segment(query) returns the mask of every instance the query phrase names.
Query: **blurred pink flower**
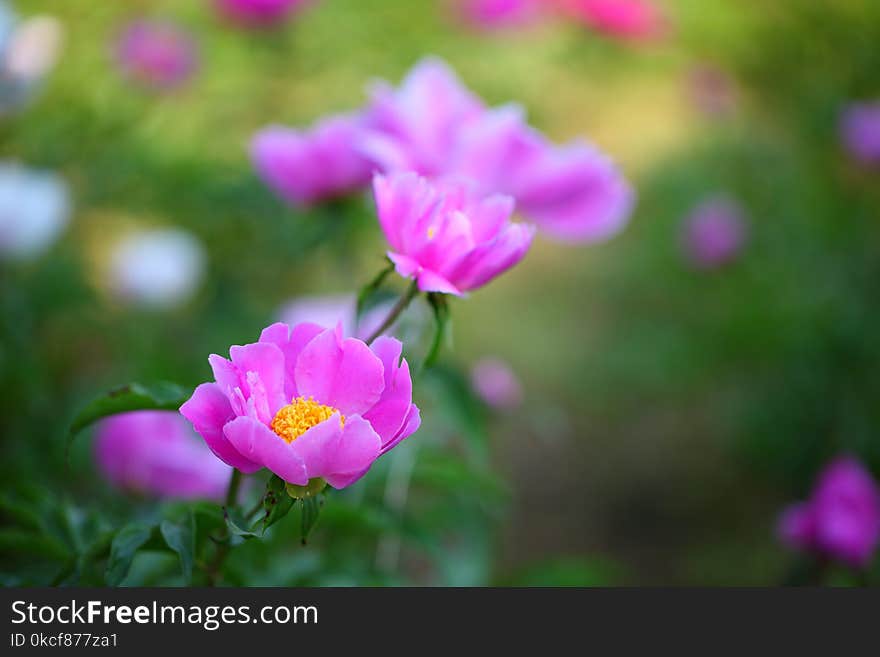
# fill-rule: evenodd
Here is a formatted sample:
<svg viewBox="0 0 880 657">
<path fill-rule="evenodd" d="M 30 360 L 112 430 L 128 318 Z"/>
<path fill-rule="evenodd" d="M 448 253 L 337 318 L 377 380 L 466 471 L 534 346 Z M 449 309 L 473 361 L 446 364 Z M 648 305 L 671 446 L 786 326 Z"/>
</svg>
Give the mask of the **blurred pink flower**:
<svg viewBox="0 0 880 657">
<path fill-rule="evenodd" d="M 455 8 L 462 19 L 473 27 L 484 30 L 491 30 L 528 25 L 540 16 L 541 0 L 455 0 Z"/>
<path fill-rule="evenodd" d="M 475 195 L 467 181 L 445 179 L 431 182 L 410 172 L 374 177 L 373 187 L 380 224 L 392 250 L 387 253 L 401 277 L 417 279 L 419 290 L 460 295 L 485 284 L 519 262 L 529 249 L 534 233 L 533 226 L 509 222 L 513 207 L 513 198 L 499 195 L 484 197 Z"/>
<path fill-rule="evenodd" d="M 658 6 L 650 0 L 561 0 L 560 3 L 565 11 L 575 19 L 584 23 L 589 27 L 608 36 L 635 41 L 649 40 L 663 35 L 666 30 L 666 22 Z"/>
<path fill-rule="evenodd" d="M 393 305 L 393 302 L 381 303 L 364 312 L 360 322 L 356 322 L 356 312 L 357 300 L 355 294 L 344 294 L 341 295 L 303 296 L 292 300 L 283 307 L 279 315 L 279 321 L 292 326 L 306 322 L 326 326 L 334 326 L 341 324 L 344 335 L 364 339 L 379 328 Z M 392 336 L 394 325 L 388 334 Z"/>
<path fill-rule="evenodd" d="M 230 348 L 230 360 L 212 354 L 209 358 L 216 382 L 201 384 L 180 410 L 220 459 L 247 474 L 265 467 L 289 483 L 305 486 L 312 479 L 321 478 L 335 488 L 343 488 L 361 478 L 377 458 L 419 429 L 420 411 L 412 402 L 412 383 L 407 361 L 401 358 L 403 345 L 393 337 L 378 337 L 370 347 L 358 339 L 343 337 L 341 325 L 331 330 L 308 322 L 292 327 L 278 322 L 263 330 L 259 342 Z"/>
<path fill-rule="evenodd" d="M 503 409 L 515 408 L 521 404 L 523 396 L 521 384 L 513 371 L 505 361 L 495 358 L 483 358 L 474 364 L 471 371 L 471 380 L 473 388 L 479 397 L 490 406 Z"/>
<path fill-rule="evenodd" d="M 181 85 L 191 77 L 197 68 L 197 56 L 195 43 L 187 33 L 173 23 L 141 20 L 131 23 L 125 30 L 117 43 L 116 52 L 118 65 L 125 75 L 136 82 L 157 89 L 167 89 Z"/>
<path fill-rule="evenodd" d="M 858 461 L 851 457 L 840 457 L 828 464 L 820 475 L 809 500 L 790 507 L 781 514 L 778 529 L 780 539 L 791 548 L 815 553 L 821 556 L 839 560 L 857 569 L 868 566 L 880 541 L 880 489 L 868 470 Z"/>
<path fill-rule="evenodd" d="M 880 166 L 880 101 L 856 103 L 849 106 L 844 112 L 841 119 L 840 130 L 843 143 L 848 152 L 857 160 L 868 165 Z"/>
<path fill-rule="evenodd" d="M 221 14 L 239 24 L 246 27 L 265 27 L 272 26 L 284 21 L 314 0 L 216 0 L 216 5 Z"/>
<path fill-rule="evenodd" d="M 719 196 L 700 203 L 685 220 L 683 244 L 686 255 L 695 266 L 705 269 L 717 268 L 735 259 L 741 251 L 747 238 L 747 228 L 743 211 L 735 201 Z"/>
<path fill-rule="evenodd" d="M 117 487 L 131 491 L 172 498 L 191 499 L 201 498 L 218 500 L 222 498 L 230 479 L 231 469 L 216 459 L 178 413 L 171 411 L 133 411 L 112 416 L 98 424 L 94 446 L 95 459 L 104 476 Z"/>
<path fill-rule="evenodd" d="M 279 126 L 270 126 L 257 133 L 251 143 L 251 157 L 258 174 L 266 184 L 288 203 L 299 206 L 308 206 L 320 201 L 343 195 L 367 185 L 370 178 L 371 166 L 353 146 L 360 132 L 359 117 L 340 115 L 321 120 L 306 133 Z"/>
<path fill-rule="evenodd" d="M 522 110 L 514 104 L 486 111 L 480 119 L 463 129 L 454 170 L 479 182 L 484 193 L 506 193 L 516 199 L 516 209 L 534 223 L 548 236 L 566 242 L 594 242 L 608 239 L 624 228 L 632 211 L 635 200 L 634 192 L 610 159 L 591 145 L 581 140 L 575 140 L 563 146 L 554 145 L 538 132 L 526 125 Z"/>
<path fill-rule="evenodd" d="M 366 130 L 360 143 L 361 150 L 383 173 L 413 171 L 428 177 L 461 176 L 473 179 L 482 194 L 508 194 L 515 198 L 518 210 L 550 236 L 564 241 L 588 242 L 606 239 L 617 233 L 627 222 L 635 200 L 632 190 L 611 160 L 582 140 L 557 147 L 526 124 L 523 111 L 514 104 L 487 110 L 480 100 L 464 87 L 453 72 L 440 60 L 428 59 L 419 63 L 408 75 L 398 90 L 385 85 L 378 86 L 366 116 Z"/>
</svg>

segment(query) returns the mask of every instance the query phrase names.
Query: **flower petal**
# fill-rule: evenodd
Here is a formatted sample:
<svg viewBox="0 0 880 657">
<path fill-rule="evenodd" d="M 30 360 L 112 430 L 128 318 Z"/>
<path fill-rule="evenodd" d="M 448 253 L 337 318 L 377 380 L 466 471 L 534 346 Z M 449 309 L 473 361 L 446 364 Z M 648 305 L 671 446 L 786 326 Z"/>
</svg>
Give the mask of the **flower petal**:
<svg viewBox="0 0 880 657">
<path fill-rule="evenodd" d="M 192 423 L 197 433 L 202 436 L 209 448 L 220 460 L 246 473 L 258 471 L 262 466 L 244 457 L 224 436 L 224 426 L 234 418 L 234 413 L 226 396 L 216 383 L 203 383 L 196 388 L 191 398 L 180 407 L 180 413 Z"/>
<path fill-rule="evenodd" d="M 295 369 L 297 360 L 304 347 L 315 337 L 328 328 L 317 324 L 305 322 L 298 324 L 292 328 L 286 324 L 279 322 L 272 325 L 263 330 L 259 339 L 260 343 L 272 343 L 280 348 L 284 357 L 284 403 L 288 403 L 299 394 L 296 387 L 295 378 Z"/>
<path fill-rule="evenodd" d="M 396 446 L 405 439 L 417 431 L 421 424 L 420 411 L 416 405 L 412 404 L 401 428 L 392 440 L 382 446 L 381 454 L 385 454 Z"/>
<path fill-rule="evenodd" d="M 379 399 L 384 386 L 383 364 L 362 341 L 352 338 L 342 339 L 341 329 L 325 331 L 310 341 L 300 353 L 295 370 L 296 385 L 300 395 L 311 396 L 320 403 L 331 406 L 346 416 L 363 413 L 371 408 Z"/>
<path fill-rule="evenodd" d="M 306 465 L 309 478 L 322 477 L 334 486 L 333 481 L 338 481 L 335 476 L 359 473 L 367 469 L 380 454 L 381 446 L 381 439 L 366 420 L 356 415 L 347 418 L 343 428 L 337 413 L 331 418 L 314 427 L 291 443 Z"/>
<path fill-rule="evenodd" d="M 308 481 L 305 465 L 298 455 L 285 440 L 274 433 L 265 425 L 251 418 L 242 416 L 224 426 L 224 434 L 230 443 L 246 458 L 267 468 L 286 481 L 298 485 L 305 485 Z"/>
<path fill-rule="evenodd" d="M 372 350 L 382 361 L 384 368 L 384 389 L 378 402 L 363 415 L 382 439 L 383 445 L 393 439 L 403 424 L 412 402 L 412 381 L 408 364 L 406 360 L 401 361 L 402 349 L 403 345 L 399 340 L 384 336 L 378 338 L 372 345 Z"/>
</svg>

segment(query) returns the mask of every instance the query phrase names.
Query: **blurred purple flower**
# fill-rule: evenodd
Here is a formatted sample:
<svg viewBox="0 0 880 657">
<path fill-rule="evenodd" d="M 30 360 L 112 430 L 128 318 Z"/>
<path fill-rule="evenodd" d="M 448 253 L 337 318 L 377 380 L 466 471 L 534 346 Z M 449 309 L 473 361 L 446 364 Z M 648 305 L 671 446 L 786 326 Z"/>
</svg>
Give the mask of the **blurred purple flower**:
<svg viewBox="0 0 880 657">
<path fill-rule="evenodd" d="M 735 201 L 719 196 L 700 203 L 685 220 L 683 244 L 686 255 L 695 266 L 705 269 L 717 268 L 735 259 L 741 251 L 747 238 L 747 228 L 743 211 Z"/>
<path fill-rule="evenodd" d="M 843 142 L 845 147 L 854 158 L 867 165 L 880 166 L 880 101 L 856 103 L 849 106 L 842 115 L 840 129 Z"/>
<path fill-rule="evenodd" d="M 349 193 L 367 185 L 370 179 L 371 167 L 362 155 L 352 147 L 360 132 L 360 118 L 348 115 L 341 115 L 321 120 L 306 133 L 279 126 L 270 126 L 257 133 L 251 143 L 251 158 L 261 179 L 284 200 L 296 206 L 308 206 L 317 202 Z"/>
<path fill-rule="evenodd" d="M 631 188 L 608 158 L 583 141 L 575 141 L 563 146 L 555 146 L 526 124 L 523 111 L 514 104 L 487 110 L 480 100 L 464 87 L 453 72 L 441 60 L 427 59 L 419 63 L 396 90 L 386 85 L 377 86 L 366 119 L 366 130 L 360 144 L 362 151 L 384 172 L 414 171 L 426 177 L 461 176 L 474 179 L 481 194 L 508 194 L 515 198 L 518 210 L 554 239 L 573 242 L 590 242 L 610 238 L 627 223 L 635 199 Z"/>
<path fill-rule="evenodd" d="M 521 384 L 513 371 L 505 361 L 495 358 L 482 358 L 474 364 L 471 371 L 471 380 L 473 388 L 479 397 L 490 406 L 501 409 L 510 409 L 521 405 L 523 394 Z"/>
<path fill-rule="evenodd" d="M 116 415 L 100 422 L 97 429 L 94 450 L 96 462 L 104 475 L 113 485 L 129 491 L 171 498 L 221 500 L 230 478 L 232 469 L 217 459 L 195 433 L 184 418 L 175 411 L 135 411 Z"/>
<path fill-rule="evenodd" d="M 864 568 L 869 564 L 880 541 L 880 488 L 863 465 L 853 457 L 840 457 L 828 464 L 820 475 L 809 501 L 788 507 L 781 516 L 778 527 L 779 538 L 791 548 L 815 553 L 821 556 L 839 560 L 857 568 Z"/>
<path fill-rule="evenodd" d="M 126 28 L 116 45 L 117 62 L 124 75 L 137 83 L 156 89 L 168 89 L 182 85 L 192 76 L 198 65 L 198 60 L 195 43 L 189 35 L 177 25 L 167 22 L 140 20 L 132 23 Z"/>
<path fill-rule="evenodd" d="M 514 199 L 499 195 L 484 197 L 474 194 L 467 181 L 449 180 L 431 181 L 409 172 L 375 177 L 373 185 L 380 225 L 391 247 L 387 255 L 394 263 L 397 271 L 402 277 L 417 279 L 419 290 L 459 295 L 482 286 L 519 262 L 529 249 L 534 233 L 533 226 L 510 222 Z"/>
<path fill-rule="evenodd" d="M 474 27 L 483 30 L 491 30 L 524 26 L 534 21 L 540 14 L 540 0 L 456 0 L 455 5 L 456 11 L 465 22 Z"/>
<path fill-rule="evenodd" d="M 243 27 L 258 28 L 273 26 L 286 20 L 314 0 L 216 0 L 216 5 L 221 14 Z"/>
</svg>

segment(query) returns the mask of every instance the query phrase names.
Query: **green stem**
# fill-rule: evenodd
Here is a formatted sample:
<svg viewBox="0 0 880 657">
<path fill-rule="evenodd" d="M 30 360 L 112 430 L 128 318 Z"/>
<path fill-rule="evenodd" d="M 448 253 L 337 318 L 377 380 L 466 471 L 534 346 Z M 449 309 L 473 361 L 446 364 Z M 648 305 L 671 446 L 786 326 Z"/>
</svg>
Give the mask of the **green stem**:
<svg viewBox="0 0 880 657">
<path fill-rule="evenodd" d="M 418 292 L 418 284 L 417 279 L 413 279 L 410 285 L 386 317 L 382 324 L 364 341 L 369 345 L 386 331 L 398 318 L 407 307 Z"/>
<path fill-rule="evenodd" d="M 242 477 L 241 473 L 238 469 L 233 468 L 225 499 L 224 506 L 228 508 L 234 505 L 237 500 Z"/>
</svg>

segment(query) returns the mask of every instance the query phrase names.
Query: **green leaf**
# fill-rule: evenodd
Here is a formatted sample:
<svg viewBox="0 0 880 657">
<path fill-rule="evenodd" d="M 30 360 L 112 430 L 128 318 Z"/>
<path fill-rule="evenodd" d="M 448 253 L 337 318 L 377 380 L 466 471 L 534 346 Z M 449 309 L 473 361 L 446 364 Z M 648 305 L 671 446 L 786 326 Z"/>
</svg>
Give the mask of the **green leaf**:
<svg viewBox="0 0 880 657">
<path fill-rule="evenodd" d="M 119 531 L 113 539 L 105 574 L 105 582 L 110 586 L 117 586 L 122 582 L 128 573 L 136 552 L 149 541 L 155 528 L 137 524 L 130 524 Z"/>
<path fill-rule="evenodd" d="M 263 501 L 264 516 L 262 523 L 263 532 L 272 525 L 286 516 L 292 508 L 295 501 L 292 497 L 287 494 L 286 487 L 286 482 L 276 475 L 273 475 L 267 483 Z"/>
<path fill-rule="evenodd" d="M 95 399 L 80 410 L 73 419 L 70 428 L 71 439 L 80 431 L 101 418 L 120 413 L 136 410 L 176 410 L 191 396 L 192 391 L 173 383 L 162 382 L 154 384 L 131 383 L 112 390 Z"/>
<path fill-rule="evenodd" d="M 234 509 L 224 509 L 224 519 L 229 532 L 233 535 L 241 537 L 245 539 L 259 538 L 260 535 L 244 528 L 247 524 L 246 519 L 238 512 Z"/>
<path fill-rule="evenodd" d="M 317 496 L 311 496 L 302 498 L 301 534 L 303 545 L 307 542 L 308 536 L 316 523 L 319 515 L 321 502 Z"/>
<path fill-rule="evenodd" d="M 323 478 L 316 477 L 309 480 L 307 484 L 303 486 L 297 485 L 290 483 L 284 483 L 288 496 L 294 499 L 300 499 L 314 497 L 324 490 L 327 484 Z"/>
<path fill-rule="evenodd" d="M 194 516 L 192 512 L 187 512 L 185 516 L 178 521 L 166 520 L 161 523 L 160 528 L 162 536 L 169 548 L 178 554 L 184 579 L 188 584 L 191 580 L 195 551 L 195 529 Z"/>
<path fill-rule="evenodd" d="M 449 331 L 450 314 L 448 302 L 445 295 L 436 293 L 429 293 L 427 297 L 433 312 L 435 326 L 433 339 L 422 365 L 423 370 L 431 367 L 437 359 L 441 347 Z"/>
</svg>

